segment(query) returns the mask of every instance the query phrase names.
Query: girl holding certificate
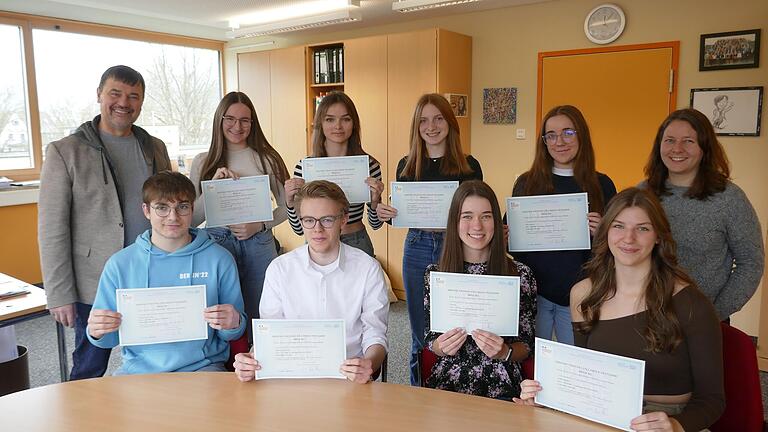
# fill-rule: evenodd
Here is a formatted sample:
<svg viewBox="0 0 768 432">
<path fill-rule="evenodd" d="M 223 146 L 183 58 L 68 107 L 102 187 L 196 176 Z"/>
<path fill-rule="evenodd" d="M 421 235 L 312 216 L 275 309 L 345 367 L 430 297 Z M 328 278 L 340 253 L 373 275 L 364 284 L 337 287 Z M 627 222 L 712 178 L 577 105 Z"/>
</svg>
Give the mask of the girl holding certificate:
<svg viewBox="0 0 768 432">
<path fill-rule="evenodd" d="M 312 144 L 312 157 L 369 156 L 369 177 L 365 180 L 371 191 L 371 200 L 368 205 L 367 214 L 368 221 L 372 229 L 376 230 L 383 226 L 376 213 L 376 207 L 380 202 L 384 186 L 378 161 L 363 150 L 361 143 L 360 120 L 357 110 L 352 100 L 343 92 L 334 91 L 325 96 L 317 107 L 313 125 Z M 365 203 L 350 204 L 348 223 L 342 229 L 341 242 L 362 250 L 372 257 L 374 256 L 374 247 L 362 221 L 365 208 Z M 304 234 L 300 220 L 294 205 L 294 195 L 304 184 L 302 162 L 298 161 L 294 170 L 294 177 L 285 181 L 287 210 L 289 222 L 294 232 L 298 235 Z"/>
<path fill-rule="evenodd" d="M 677 263 L 674 240 L 661 204 L 650 191 L 631 188 L 620 192 L 611 202 L 606 211 L 604 221 L 598 228 L 594 241 L 594 255 L 585 268 L 588 278 L 575 285 L 570 293 L 574 333 L 577 346 L 645 361 L 645 376 L 643 414 L 631 421 L 632 430 L 683 431 L 697 431 L 707 428 L 719 418 L 725 407 L 723 383 L 722 340 L 719 321 L 711 303 L 697 287 L 695 283 Z M 532 405 L 535 394 L 543 388 L 537 381 L 525 380 L 522 385 L 520 401 Z"/>
<path fill-rule="evenodd" d="M 426 383 L 429 387 L 481 396 L 509 400 L 519 393 L 522 377 L 521 362 L 528 357 L 534 342 L 534 326 L 536 311 L 536 285 L 530 268 L 507 257 L 503 231 L 503 223 L 496 195 L 485 182 L 472 180 L 462 183 L 454 194 L 448 217 L 448 226 L 439 263 L 428 266 L 424 278 L 425 343 L 427 348 L 439 356 Z M 478 329 L 471 333 L 471 339 L 463 328 L 455 328 L 441 334 L 430 331 L 430 275 L 432 271 L 520 277 L 519 331 L 516 337 L 502 337 L 487 331 Z"/>
<path fill-rule="evenodd" d="M 482 180 L 482 172 L 479 162 L 470 155 L 465 155 L 461 149 L 459 124 L 448 101 L 440 94 L 425 94 L 418 100 L 414 113 L 411 126 L 409 154 L 399 161 L 396 172 L 397 181 L 462 181 L 475 179 Z M 423 308 L 424 288 L 424 272 L 428 265 L 438 262 L 445 230 L 431 230 L 410 228 L 406 237 L 403 255 L 402 272 L 412 333 L 411 368 L 411 385 L 418 385 L 418 351 L 424 347 L 424 312 Z M 382 203 L 377 208 L 378 217 L 384 221 L 389 221 L 397 215 L 397 209 Z"/>
<path fill-rule="evenodd" d="M 590 231 L 593 235 L 600 221 L 603 208 L 616 193 L 616 188 L 609 177 L 595 170 L 595 158 L 588 126 L 582 113 L 574 106 L 565 105 L 552 108 L 543 118 L 541 132 L 536 144 L 534 160 L 531 168 L 516 180 L 512 196 L 526 196 L 588 192 L 589 211 L 588 215 Z M 536 333 L 537 337 L 551 339 L 554 335 L 559 342 L 573 344 L 569 303 L 569 293 L 572 286 L 581 279 L 581 267 L 590 259 L 590 250 L 516 252 L 515 258 L 531 267 L 536 278 L 538 291 Z"/>
<path fill-rule="evenodd" d="M 670 221 L 681 266 L 689 273 L 705 295 L 712 301 L 721 320 L 727 320 L 730 315 L 740 310 L 756 291 L 764 270 L 764 252 L 760 224 L 754 209 L 744 192 L 729 180 L 730 170 L 725 151 L 717 139 L 714 129 L 705 115 L 693 109 L 683 109 L 671 113 L 659 128 L 646 169 L 647 187 L 658 196 Z"/>
<path fill-rule="evenodd" d="M 220 102 L 214 114 L 212 139 L 209 151 L 197 155 L 192 162 L 190 177 L 195 186 L 197 194 L 194 209 L 193 227 L 199 225 L 206 218 L 201 191 L 201 181 L 262 175 L 269 175 L 270 188 L 276 205 L 273 211 L 273 221 L 247 223 L 218 228 L 208 228 L 207 232 L 212 239 L 226 248 L 235 258 L 239 273 L 246 314 L 249 320 L 259 317 L 259 305 L 266 268 L 277 255 L 276 245 L 271 229 L 286 219 L 285 201 L 283 185 L 289 174 L 281 156 L 268 142 L 261 129 L 254 106 L 246 94 L 239 92 L 230 92 Z"/>
</svg>

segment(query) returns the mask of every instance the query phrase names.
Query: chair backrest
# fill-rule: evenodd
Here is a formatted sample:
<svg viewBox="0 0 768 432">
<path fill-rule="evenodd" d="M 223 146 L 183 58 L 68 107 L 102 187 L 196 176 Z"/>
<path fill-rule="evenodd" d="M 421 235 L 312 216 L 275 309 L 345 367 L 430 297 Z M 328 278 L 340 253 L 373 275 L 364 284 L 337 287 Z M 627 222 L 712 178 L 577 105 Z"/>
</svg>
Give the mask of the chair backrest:
<svg viewBox="0 0 768 432">
<path fill-rule="evenodd" d="M 227 370 L 234 371 L 234 367 L 233 364 L 235 355 L 239 353 L 245 353 L 249 351 L 249 346 L 247 336 L 247 330 L 239 339 L 233 340 L 229 342 L 230 348 L 230 355 L 226 365 Z"/>
<path fill-rule="evenodd" d="M 723 355 L 726 408 L 720 419 L 709 428 L 713 432 L 728 432 L 732 431 L 747 432 L 763 432 L 763 412 L 759 372 L 755 347 L 751 338 L 741 331 L 727 324 L 721 323 L 723 339 Z"/>
<path fill-rule="evenodd" d="M 418 351 L 418 370 L 420 374 L 419 378 L 419 382 L 422 387 L 426 387 L 426 381 L 431 375 L 433 367 L 437 361 L 437 357 L 431 350 L 427 349 L 423 349 Z"/>
<path fill-rule="evenodd" d="M 522 362 L 522 371 L 523 379 L 527 379 L 534 380 L 534 369 L 535 363 L 533 355 L 531 355 Z"/>
</svg>

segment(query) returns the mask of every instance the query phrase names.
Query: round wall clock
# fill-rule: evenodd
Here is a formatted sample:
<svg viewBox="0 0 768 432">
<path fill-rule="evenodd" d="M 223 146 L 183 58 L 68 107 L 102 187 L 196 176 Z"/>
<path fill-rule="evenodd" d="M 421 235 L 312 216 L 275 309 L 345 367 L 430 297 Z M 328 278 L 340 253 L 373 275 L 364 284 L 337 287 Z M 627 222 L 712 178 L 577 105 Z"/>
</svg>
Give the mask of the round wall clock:
<svg viewBox="0 0 768 432">
<path fill-rule="evenodd" d="M 590 11 L 585 18 L 584 27 L 585 34 L 590 41 L 599 44 L 607 44 L 612 42 L 620 36 L 625 28 L 626 20 L 624 12 L 619 6 L 612 4 L 601 4 Z"/>
</svg>

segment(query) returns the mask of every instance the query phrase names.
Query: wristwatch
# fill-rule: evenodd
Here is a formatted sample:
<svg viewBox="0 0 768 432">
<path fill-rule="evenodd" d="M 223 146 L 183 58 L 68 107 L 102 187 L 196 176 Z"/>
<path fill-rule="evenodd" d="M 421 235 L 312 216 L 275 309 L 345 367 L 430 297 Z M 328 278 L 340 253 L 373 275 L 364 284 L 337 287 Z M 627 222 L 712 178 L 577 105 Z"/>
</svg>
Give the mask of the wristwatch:
<svg viewBox="0 0 768 432">
<path fill-rule="evenodd" d="M 513 350 L 511 346 L 508 347 L 508 352 L 503 361 L 506 362 L 507 362 L 510 360 Z"/>
</svg>

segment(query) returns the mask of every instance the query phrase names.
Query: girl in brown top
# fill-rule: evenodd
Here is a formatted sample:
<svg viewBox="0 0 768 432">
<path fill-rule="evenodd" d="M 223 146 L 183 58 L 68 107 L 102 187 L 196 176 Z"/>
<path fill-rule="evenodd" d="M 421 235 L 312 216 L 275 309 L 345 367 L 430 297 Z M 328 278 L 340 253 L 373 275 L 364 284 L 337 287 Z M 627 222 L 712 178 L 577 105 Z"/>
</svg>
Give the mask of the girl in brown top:
<svg viewBox="0 0 768 432">
<path fill-rule="evenodd" d="M 576 284 L 571 291 L 571 305 L 576 346 L 639 359 L 646 362 L 643 415 L 632 420 L 631 429 L 639 431 L 697 431 L 707 428 L 719 418 L 725 406 L 724 399 L 721 330 L 713 306 L 697 288 L 689 276 L 678 266 L 668 221 L 657 199 L 648 191 L 632 188 L 620 192 L 610 203 L 594 239 L 594 256 L 586 266 L 588 278 Z M 533 404 L 533 397 L 542 387 L 537 381 L 527 380 L 522 383 L 520 403 Z"/>
</svg>

